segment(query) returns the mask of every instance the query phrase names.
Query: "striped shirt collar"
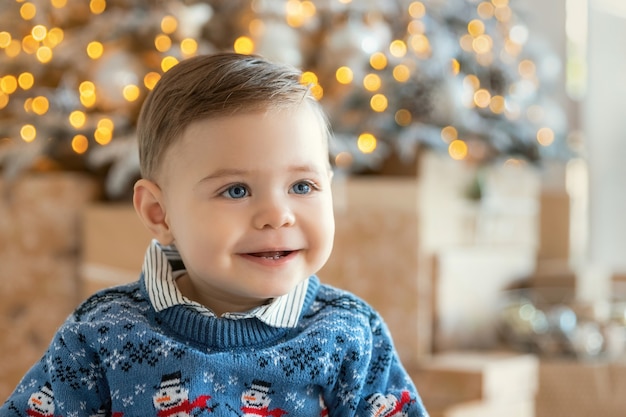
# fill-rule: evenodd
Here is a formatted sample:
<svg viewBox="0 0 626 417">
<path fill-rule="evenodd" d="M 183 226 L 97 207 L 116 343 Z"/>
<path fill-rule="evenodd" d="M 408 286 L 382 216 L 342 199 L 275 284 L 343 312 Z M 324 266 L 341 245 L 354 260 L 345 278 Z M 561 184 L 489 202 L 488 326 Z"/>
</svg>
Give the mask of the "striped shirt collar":
<svg viewBox="0 0 626 417">
<path fill-rule="evenodd" d="M 175 245 L 163 246 L 153 239 L 146 253 L 143 266 L 143 274 L 149 298 L 154 309 L 158 312 L 177 305 L 186 305 L 196 310 L 198 313 L 212 317 L 217 317 L 212 311 L 198 303 L 190 300 L 183 295 L 175 283 L 175 279 L 186 270 Z M 297 285 L 290 293 L 276 298 L 267 304 L 243 313 L 225 313 L 222 317 L 232 319 L 256 318 L 273 327 L 280 327 L 291 328 L 296 326 L 304 303 L 309 279 L 307 279 Z"/>
</svg>

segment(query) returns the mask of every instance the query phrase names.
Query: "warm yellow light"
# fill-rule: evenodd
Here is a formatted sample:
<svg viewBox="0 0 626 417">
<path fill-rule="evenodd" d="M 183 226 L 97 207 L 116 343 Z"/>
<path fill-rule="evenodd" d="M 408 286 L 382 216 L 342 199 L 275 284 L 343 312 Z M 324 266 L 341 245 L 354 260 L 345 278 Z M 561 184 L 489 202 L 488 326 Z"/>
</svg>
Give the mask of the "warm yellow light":
<svg viewBox="0 0 626 417">
<path fill-rule="evenodd" d="M 11 94 L 15 92 L 18 86 L 17 78 L 15 76 L 11 75 L 7 75 L 3 77 L 2 77 L 0 81 L 0 88 L 3 92 L 7 94 Z"/>
<path fill-rule="evenodd" d="M 65 7 L 67 4 L 67 0 L 51 0 L 51 5 L 55 8 L 59 9 Z"/>
<path fill-rule="evenodd" d="M 395 57 L 400 58 L 405 56 L 407 51 L 407 47 L 404 41 L 400 40 L 395 40 L 390 43 L 389 49 L 390 53 Z"/>
<path fill-rule="evenodd" d="M 372 67 L 373 68 L 377 70 L 381 70 L 385 68 L 387 65 L 387 59 L 385 55 L 381 52 L 376 52 L 370 56 L 370 58 L 369 62 Z"/>
<path fill-rule="evenodd" d="M 509 2 L 509 0 L 491 0 L 494 6 L 497 7 L 504 7 L 508 6 Z"/>
<path fill-rule="evenodd" d="M 491 101 L 491 95 L 489 91 L 483 88 L 478 90 L 474 93 L 474 103 L 479 107 L 484 108 L 488 107 Z"/>
<path fill-rule="evenodd" d="M 408 24 L 407 28 L 407 32 L 411 35 L 422 34 L 426 31 L 425 23 L 421 20 L 413 20 Z"/>
<path fill-rule="evenodd" d="M 98 128 L 107 129 L 113 131 L 114 127 L 114 123 L 112 120 L 112 119 L 104 117 L 98 121 L 97 126 Z"/>
<path fill-rule="evenodd" d="M 362 153 L 367 154 L 374 152 L 377 147 L 377 141 L 376 137 L 372 134 L 367 132 L 363 132 L 365 133 L 360 134 L 357 141 L 357 147 Z"/>
<path fill-rule="evenodd" d="M 112 139 L 112 130 L 102 127 L 98 127 L 94 133 L 94 138 L 98 144 L 102 145 L 106 145 L 109 144 Z"/>
<path fill-rule="evenodd" d="M 412 117 L 411 112 L 405 109 L 399 109 L 395 114 L 394 118 L 397 124 L 401 126 L 407 126 L 411 124 L 412 120 Z"/>
<path fill-rule="evenodd" d="M 36 7 L 33 3 L 27 2 L 20 7 L 20 16 L 25 20 L 30 20 L 34 18 L 37 12 L 37 8 Z"/>
<path fill-rule="evenodd" d="M 91 0 L 90 3 L 90 9 L 92 13 L 97 15 L 102 13 L 105 11 L 106 7 L 106 1 L 104 0 Z"/>
<path fill-rule="evenodd" d="M 81 134 L 76 134 L 73 138 L 71 142 L 71 146 L 73 151 L 78 154 L 84 154 L 87 150 L 89 145 L 87 137 Z"/>
<path fill-rule="evenodd" d="M 471 36 L 476 37 L 484 33 L 485 32 L 485 28 L 484 24 L 481 20 L 477 19 L 473 19 L 475 20 L 470 21 L 467 26 L 468 32 Z"/>
<path fill-rule="evenodd" d="M 127 101 L 132 102 L 136 101 L 139 97 L 140 93 L 140 89 L 135 85 L 130 84 L 132 85 L 126 85 L 123 89 L 122 94 L 123 92 L 123 96 Z"/>
<path fill-rule="evenodd" d="M 4 31 L 0 31 L 0 48 L 5 48 L 9 46 L 11 42 L 12 38 L 11 34 L 8 32 Z"/>
<path fill-rule="evenodd" d="M 304 71 L 306 72 L 303 72 L 300 78 L 300 83 L 303 85 L 313 85 L 318 84 L 318 77 L 314 72 L 308 71 Z"/>
<path fill-rule="evenodd" d="M 28 124 L 30 125 L 24 125 L 20 130 L 20 135 L 24 141 L 25 142 L 30 142 L 34 141 L 37 136 L 37 130 L 35 126 Z"/>
<path fill-rule="evenodd" d="M 73 127 L 77 129 L 82 127 L 85 125 L 86 119 L 86 114 L 83 112 L 79 110 L 74 110 L 76 111 L 71 112 L 68 119 L 70 123 Z"/>
<path fill-rule="evenodd" d="M 365 89 L 372 92 L 377 90 L 380 89 L 382 82 L 380 77 L 376 74 L 368 74 L 364 77 L 363 81 L 363 85 Z"/>
<path fill-rule="evenodd" d="M 15 39 L 14 38 L 6 48 L 5 51 L 6 55 L 10 58 L 14 58 L 18 56 L 22 50 L 21 46 L 21 42 Z"/>
<path fill-rule="evenodd" d="M 33 112 L 38 115 L 41 115 L 46 114 L 49 108 L 49 102 L 47 98 L 43 96 L 37 96 L 32 100 L 31 107 Z"/>
<path fill-rule="evenodd" d="M 324 94 L 324 91 L 322 86 L 318 84 L 317 84 L 310 86 L 310 90 L 313 97 L 317 100 L 321 100 Z"/>
<path fill-rule="evenodd" d="M 87 108 L 93 107 L 95 105 L 97 98 L 95 91 L 93 94 L 85 96 L 86 95 L 81 95 L 80 97 L 80 101 L 83 106 Z"/>
<path fill-rule="evenodd" d="M 410 4 L 408 9 L 409 13 L 409 14 L 412 18 L 419 19 L 425 16 L 426 12 L 426 10 L 425 6 L 422 2 L 416 1 Z"/>
<path fill-rule="evenodd" d="M 526 79 L 534 77 L 534 76 L 536 72 L 536 66 L 534 62 L 530 60 L 526 59 L 520 62 L 518 66 L 518 70 L 521 76 Z"/>
<path fill-rule="evenodd" d="M 403 64 L 400 64 L 393 68 L 393 76 L 395 80 L 401 83 L 403 83 L 409 80 L 410 78 L 411 72 L 408 66 L 407 66 Z"/>
<path fill-rule="evenodd" d="M 39 42 L 37 41 L 30 34 L 25 36 L 22 40 L 22 48 L 26 53 L 31 54 L 35 54 L 39 47 Z"/>
<path fill-rule="evenodd" d="M 477 12 L 479 16 L 483 19 L 489 19 L 493 17 L 494 15 L 494 8 L 493 4 L 486 1 L 480 3 L 477 7 Z"/>
<path fill-rule="evenodd" d="M 160 34 L 155 37 L 155 39 L 154 44 L 156 49 L 160 52 L 164 52 L 168 51 L 171 47 L 172 42 L 169 36 L 165 34 Z"/>
<path fill-rule="evenodd" d="M 468 74 L 464 79 L 464 84 L 468 86 L 474 90 L 478 90 L 480 87 L 480 81 L 479 79 L 476 75 L 472 74 Z"/>
<path fill-rule="evenodd" d="M 342 84 L 350 84 L 352 81 L 354 76 L 353 72 L 350 68 L 346 66 L 342 66 L 336 70 L 335 76 L 338 82 Z"/>
<path fill-rule="evenodd" d="M 539 129 L 536 137 L 539 144 L 545 147 L 549 146 L 550 145 L 554 142 L 555 136 L 553 130 L 547 127 L 542 127 L 544 128 Z"/>
<path fill-rule="evenodd" d="M 504 113 L 505 109 L 505 99 L 503 96 L 497 95 L 492 97 L 489 107 L 493 113 L 497 114 L 501 114 Z"/>
<path fill-rule="evenodd" d="M 95 93 L 95 86 L 93 82 L 89 81 L 84 81 L 80 83 L 79 88 L 79 92 L 81 96 L 87 96 L 94 95 Z"/>
<path fill-rule="evenodd" d="M 447 126 L 441 129 L 441 137 L 444 142 L 449 144 L 458 139 L 458 132 L 456 128 L 452 126 Z"/>
<path fill-rule="evenodd" d="M 97 59 L 101 57 L 104 51 L 104 47 L 103 44 L 97 41 L 91 41 L 87 46 L 87 55 L 92 59 Z"/>
<path fill-rule="evenodd" d="M 35 127 L 31 124 L 26 124 L 21 127 L 20 131 L 20 135 L 21 137 L 24 141 L 29 143 L 35 140 L 37 132 Z"/>
<path fill-rule="evenodd" d="M 480 35 L 473 40 L 472 45 L 473 50 L 477 53 L 482 54 L 489 52 L 492 48 L 493 43 L 492 38 L 488 35 Z"/>
<path fill-rule="evenodd" d="M 255 48 L 254 41 L 249 37 L 245 36 L 241 36 L 235 40 L 234 45 L 234 51 L 241 54 L 252 54 L 254 51 L 254 46 Z"/>
<path fill-rule="evenodd" d="M 42 46 L 37 49 L 36 56 L 38 60 L 42 63 L 47 63 L 51 61 L 53 57 L 53 53 L 51 49 L 46 46 Z"/>
<path fill-rule="evenodd" d="M 161 64 L 161 68 L 163 72 L 166 72 L 173 67 L 179 63 L 178 59 L 172 56 L 167 56 L 162 59 Z"/>
<path fill-rule="evenodd" d="M 449 144 L 448 151 L 450 157 L 456 160 L 462 160 L 466 158 L 468 153 L 468 145 L 463 141 L 458 139 L 453 141 Z"/>
<path fill-rule="evenodd" d="M 370 106 L 374 111 L 379 112 L 383 112 L 387 109 L 388 105 L 388 100 L 386 96 L 382 94 L 375 94 L 370 100 Z"/>
<path fill-rule="evenodd" d="M 150 72 L 145 75 L 143 80 L 144 82 L 145 87 L 149 89 L 150 90 L 152 90 L 160 79 L 161 78 L 160 74 L 159 74 L 155 72 Z"/>
<path fill-rule="evenodd" d="M 47 29 L 45 26 L 41 25 L 35 25 L 31 30 L 31 34 L 34 39 L 38 41 L 41 41 L 46 37 L 47 33 Z"/>
<path fill-rule="evenodd" d="M 178 22 L 176 18 L 170 15 L 166 15 L 168 16 L 163 17 L 161 21 L 161 30 L 166 34 L 171 34 L 175 32 L 177 28 L 178 24 Z"/>
<path fill-rule="evenodd" d="M 18 83 L 20 87 L 24 90 L 29 90 L 34 84 L 34 75 L 28 72 L 22 72 L 18 77 Z"/>
<path fill-rule="evenodd" d="M 454 75 L 458 75 L 460 72 L 460 62 L 456 59 L 453 58 L 451 61 L 451 67 L 453 76 Z"/>
<path fill-rule="evenodd" d="M 429 39 L 425 35 L 421 34 L 417 34 L 411 36 L 409 40 L 412 50 L 416 53 L 422 55 L 429 54 L 431 50 L 430 43 Z"/>
<path fill-rule="evenodd" d="M 1 109 L 5 108 L 8 104 L 10 99 L 9 96 L 1 91 L 0 92 L 0 109 Z"/>
<path fill-rule="evenodd" d="M 197 52 L 198 48 L 198 44 L 196 40 L 191 38 L 186 38 L 181 41 L 180 48 L 182 53 L 186 56 L 191 56 L 195 54 Z"/>
<path fill-rule="evenodd" d="M 58 28 L 55 27 L 50 29 L 46 38 L 44 41 L 45 45 L 51 48 L 53 48 L 62 42 L 62 41 L 64 37 L 64 33 L 62 29 Z"/>
</svg>

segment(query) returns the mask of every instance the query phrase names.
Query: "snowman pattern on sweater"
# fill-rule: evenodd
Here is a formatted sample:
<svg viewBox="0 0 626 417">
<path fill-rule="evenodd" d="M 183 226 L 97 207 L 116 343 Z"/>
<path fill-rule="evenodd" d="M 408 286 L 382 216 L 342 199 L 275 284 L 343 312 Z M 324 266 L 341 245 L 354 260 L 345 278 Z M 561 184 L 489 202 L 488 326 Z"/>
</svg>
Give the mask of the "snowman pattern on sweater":
<svg viewBox="0 0 626 417">
<path fill-rule="evenodd" d="M 265 416 L 280 417 L 285 414 L 289 414 L 284 410 L 278 408 L 270 410 L 269 406 L 271 401 L 270 395 L 274 393 L 271 389 L 271 383 L 260 380 L 254 380 L 249 388 L 244 391 L 241 397 L 242 405 L 241 409 L 243 413 L 243 417 L 252 417 Z"/>
<path fill-rule="evenodd" d="M 193 409 L 206 409 L 213 411 L 207 404 L 212 397 L 208 395 L 202 395 L 198 397 L 192 402 L 189 399 L 189 390 L 185 387 L 184 382 L 180 371 L 174 373 L 163 375 L 161 382 L 156 392 L 153 397 L 153 404 L 157 411 L 157 417 L 191 417 Z"/>
<path fill-rule="evenodd" d="M 53 417 L 55 409 L 54 400 L 54 394 L 50 384 L 46 382 L 39 390 L 31 395 L 28 401 L 28 408 L 26 411 L 27 415 L 31 417 Z"/>
</svg>

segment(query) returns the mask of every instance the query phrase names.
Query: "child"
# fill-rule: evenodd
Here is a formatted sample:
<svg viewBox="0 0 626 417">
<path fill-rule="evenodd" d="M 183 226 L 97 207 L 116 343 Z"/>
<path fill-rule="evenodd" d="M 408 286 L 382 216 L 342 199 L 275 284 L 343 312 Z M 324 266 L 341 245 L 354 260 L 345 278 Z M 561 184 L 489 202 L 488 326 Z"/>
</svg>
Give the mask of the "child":
<svg viewBox="0 0 626 417">
<path fill-rule="evenodd" d="M 140 218 L 155 238 L 147 250 L 139 282 L 98 292 L 81 305 L 60 328 L 43 359 L 32 368 L 0 410 L 0 416 L 187 416 L 191 415 L 250 416 L 427 416 L 415 387 L 401 365 L 384 322 L 370 306 L 349 293 L 321 284 L 315 274 L 330 256 L 334 232 L 330 165 L 328 161 L 328 128 L 324 114 L 295 69 L 253 56 L 223 53 L 186 59 L 166 73 L 144 103 L 137 126 L 142 178 L 134 186 L 134 206 Z"/>
</svg>

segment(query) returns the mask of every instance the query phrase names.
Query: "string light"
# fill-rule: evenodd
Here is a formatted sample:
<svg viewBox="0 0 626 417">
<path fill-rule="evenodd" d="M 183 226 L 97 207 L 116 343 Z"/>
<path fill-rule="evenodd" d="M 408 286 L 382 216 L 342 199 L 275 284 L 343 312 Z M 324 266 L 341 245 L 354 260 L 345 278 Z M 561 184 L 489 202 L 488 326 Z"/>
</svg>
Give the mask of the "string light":
<svg viewBox="0 0 626 417">
<path fill-rule="evenodd" d="M 171 34 L 175 32 L 178 26 L 178 22 L 176 18 L 170 15 L 169 15 L 162 17 L 161 24 L 161 29 L 163 33 L 167 34 Z"/>
<path fill-rule="evenodd" d="M 132 85 L 127 85 L 124 87 L 122 92 L 124 99 L 130 102 L 134 102 L 135 101 L 139 98 L 140 94 L 140 90 L 139 90 L 138 86 L 131 84 Z"/>
<path fill-rule="evenodd" d="M 406 82 L 410 79 L 411 73 L 411 72 L 408 66 L 403 64 L 398 64 L 400 65 L 395 66 L 393 70 L 393 76 L 396 81 L 402 83 Z"/>
<path fill-rule="evenodd" d="M 386 96 L 382 94 L 376 94 L 371 98 L 370 103 L 370 107 L 376 112 L 383 112 L 387 109 L 388 105 L 388 100 Z"/>
<path fill-rule="evenodd" d="M 150 72 L 145 75 L 143 80 L 144 84 L 147 89 L 152 90 L 160 79 L 161 75 L 155 72 Z"/>
<path fill-rule="evenodd" d="M 234 45 L 234 51 L 238 53 L 245 54 L 252 54 L 254 51 L 254 41 L 250 37 L 246 36 L 241 36 L 235 40 Z"/>
<path fill-rule="evenodd" d="M 81 134 L 77 134 L 72 138 L 71 145 L 73 151 L 78 154 L 84 154 L 88 149 L 89 145 L 87 137 Z"/>
<path fill-rule="evenodd" d="M 350 84 L 352 81 L 354 76 L 353 72 L 350 68 L 346 66 L 342 66 L 336 70 L 335 76 L 337 80 L 340 84 Z"/>
<path fill-rule="evenodd" d="M 73 127 L 77 129 L 81 128 L 85 125 L 86 121 L 86 115 L 83 111 L 77 110 L 71 112 L 68 118 L 70 123 Z"/>
<path fill-rule="evenodd" d="M 0 48 L 6 48 L 10 45 L 12 38 L 12 37 L 10 33 L 5 31 L 1 31 L 0 34 Z"/>
<path fill-rule="evenodd" d="M 49 108 L 49 102 L 47 98 L 43 96 L 38 96 L 34 98 L 33 99 L 31 105 L 32 110 L 35 114 L 40 115 L 46 114 Z"/>
<path fill-rule="evenodd" d="M 97 59 L 101 57 L 104 51 L 104 47 L 103 44 L 97 41 L 93 41 L 88 44 L 86 49 L 87 51 L 87 55 L 92 59 Z"/>
<path fill-rule="evenodd" d="M 171 43 L 172 45 L 171 39 L 168 35 L 164 34 L 160 34 L 155 37 L 154 45 L 155 43 L 155 48 L 160 52 L 164 52 L 168 51 L 171 47 Z"/>
<path fill-rule="evenodd" d="M 20 16 L 25 20 L 32 20 L 35 16 L 37 12 L 37 8 L 36 7 L 33 3 L 27 2 L 20 7 Z"/>
<path fill-rule="evenodd" d="M 166 72 L 173 67 L 179 62 L 178 59 L 172 56 L 165 56 L 161 61 L 161 68 L 163 72 Z"/>
<path fill-rule="evenodd" d="M 0 88 L 3 92 L 7 94 L 11 94 L 15 92 L 18 86 L 17 78 L 15 76 L 11 75 L 5 75 L 0 81 Z"/>
<path fill-rule="evenodd" d="M 18 77 L 18 83 L 20 87 L 24 90 L 29 90 L 34 84 L 34 75 L 29 72 L 23 72 L 25 73 L 21 73 Z"/>
<path fill-rule="evenodd" d="M 390 54 L 397 58 L 401 58 L 405 56 L 407 52 L 407 47 L 404 41 L 400 40 L 396 40 L 392 41 L 389 47 Z"/>
<path fill-rule="evenodd" d="M 421 2 L 417 1 L 410 3 L 408 10 L 410 16 L 416 19 L 420 19 L 424 17 L 426 13 L 426 9 L 425 5 Z"/>
<path fill-rule="evenodd" d="M 377 147 L 377 141 L 376 137 L 372 134 L 368 132 L 365 132 L 360 134 L 357 140 L 357 146 L 360 152 L 367 154 L 373 153 Z"/>
<path fill-rule="evenodd" d="M 23 141 L 27 142 L 28 143 L 33 142 L 36 138 L 37 132 L 36 127 L 31 124 L 26 124 L 21 127 L 20 131 L 20 135 Z"/>
<path fill-rule="evenodd" d="M 554 141 L 555 137 L 554 133 L 552 129 L 547 127 L 543 127 L 538 130 L 536 137 L 538 143 L 542 146 L 546 147 L 551 145 Z"/>
<path fill-rule="evenodd" d="M 376 91 L 380 89 L 382 83 L 381 79 L 378 75 L 374 74 L 368 74 L 364 77 L 363 81 L 363 85 L 365 89 L 372 92 Z"/>
<path fill-rule="evenodd" d="M 456 139 L 451 142 L 448 148 L 448 152 L 451 158 L 457 160 L 462 160 L 466 158 L 468 154 L 468 147 L 466 143 L 462 140 Z"/>
<path fill-rule="evenodd" d="M 106 8 L 106 1 L 104 0 L 91 0 L 90 3 L 90 10 L 95 16 L 104 12 Z"/>
<path fill-rule="evenodd" d="M 387 58 L 384 54 L 380 52 L 376 52 L 370 56 L 370 58 L 369 62 L 372 67 L 373 68 L 377 70 L 383 70 L 387 65 Z"/>
</svg>

